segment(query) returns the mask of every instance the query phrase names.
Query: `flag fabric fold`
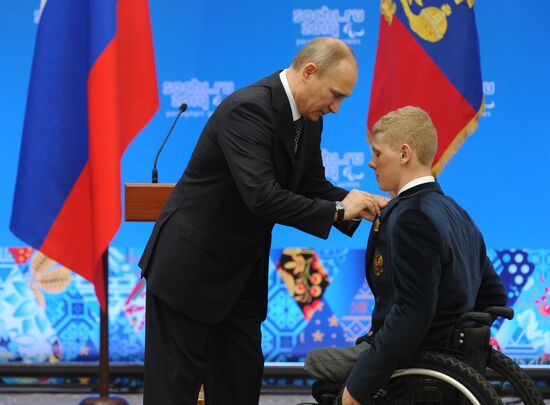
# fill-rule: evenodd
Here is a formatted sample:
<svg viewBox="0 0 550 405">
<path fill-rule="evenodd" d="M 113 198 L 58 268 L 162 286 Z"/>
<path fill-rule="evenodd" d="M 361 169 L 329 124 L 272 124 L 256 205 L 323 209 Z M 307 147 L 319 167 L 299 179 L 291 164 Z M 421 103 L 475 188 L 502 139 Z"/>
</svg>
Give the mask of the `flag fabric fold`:
<svg viewBox="0 0 550 405">
<path fill-rule="evenodd" d="M 48 0 L 43 7 L 38 29 L 30 81 L 10 228 L 20 239 L 93 283 L 102 309 L 105 310 L 102 264 L 102 256 L 120 226 L 121 218 L 121 184 L 120 167 L 122 155 L 131 141 L 153 116 L 159 104 L 151 29 L 147 0 Z"/>
<path fill-rule="evenodd" d="M 372 127 L 380 117 L 393 110 L 408 105 L 418 106 L 429 113 L 438 132 L 438 147 L 433 165 L 433 174 L 438 174 L 466 139 L 477 127 L 477 122 L 483 111 L 483 98 L 478 39 L 474 11 L 474 0 L 435 0 L 431 1 L 411 0 L 382 0 L 379 36 L 367 124 L 370 140 Z"/>
</svg>

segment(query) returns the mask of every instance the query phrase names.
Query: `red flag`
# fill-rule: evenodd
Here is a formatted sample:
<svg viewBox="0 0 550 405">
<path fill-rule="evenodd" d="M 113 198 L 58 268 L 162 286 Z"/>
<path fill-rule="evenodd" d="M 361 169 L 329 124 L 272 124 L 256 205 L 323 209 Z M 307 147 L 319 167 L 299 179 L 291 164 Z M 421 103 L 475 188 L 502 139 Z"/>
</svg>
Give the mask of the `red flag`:
<svg viewBox="0 0 550 405">
<path fill-rule="evenodd" d="M 105 310 L 102 265 L 102 256 L 121 224 L 121 191 L 120 162 L 126 147 L 154 114 L 159 105 L 148 5 L 147 0 L 113 0 L 98 2 L 94 0 L 48 0 L 42 11 L 37 37 L 30 84 L 11 224 L 12 231 L 25 242 L 93 283 L 102 309 Z"/>
<path fill-rule="evenodd" d="M 380 117 L 393 110 L 408 105 L 418 106 L 429 113 L 438 133 L 438 148 L 433 165 L 434 174 L 438 174 L 465 140 L 477 127 L 477 122 L 483 110 L 483 101 L 478 39 L 472 0 L 451 2 L 440 0 L 430 1 L 428 5 L 418 0 L 382 0 L 382 14 L 380 22 L 379 38 L 367 125 L 370 139 L 372 127 Z"/>
</svg>

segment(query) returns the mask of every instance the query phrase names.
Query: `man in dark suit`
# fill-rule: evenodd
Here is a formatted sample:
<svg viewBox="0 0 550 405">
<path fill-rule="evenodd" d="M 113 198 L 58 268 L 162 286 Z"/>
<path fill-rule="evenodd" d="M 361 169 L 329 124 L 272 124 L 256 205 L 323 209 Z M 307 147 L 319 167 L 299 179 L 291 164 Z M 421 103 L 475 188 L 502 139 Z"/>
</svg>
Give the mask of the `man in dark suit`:
<svg viewBox="0 0 550 405">
<path fill-rule="evenodd" d="M 204 381 L 207 404 L 258 404 L 264 361 L 261 346 L 260 324 L 265 319 L 267 302 L 267 274 L 272 229 L 275 223 L 291 226 L 321 238 L 327 238 L 333 224 L 350 237 L 359 223 L 351 220 L 363 217 L 371 220 L 388 199 L 357 190 L 347 191 L 332 185 L 325 178 L 320 147 L 323 115 L 337 112 L 343 99 L 351 94 L 357 79 L 357 63 L 351 49 L 343 42 L 333 38 L 320 38 L 306 45 L 297 55 L 289 68 L 236 92 L 223 101 L 206 124 L 184 173 L 167 202 L 156 224 L 139 264 L 147 281 L 146 334 L 144 405 L 195 404 L 200 386 Z"/>
<path fill-rule="evenodd" d="M 486 248 L 482 235 L 468 214 L 451 198 L 445 195 L 431 175 L 431 167 L 437 146 L 436 131 L 428 115 L 417 107 L 404 107 L 382 117 L 373 127 L 372 159 L 369 165 L 375 172 L 379 188 L 396 197 L 382 211 L 373 224 L 369 238 L 366 256 L 366 277 L 375 299 L 371 328 L 367 334 L 357 340 L 356 346 L 347 348 L 324 348 L 311 352 L 306 359 L 306 370 L 319 381 L 330 381 L 345 384 L 342 403 L 346 405 L 368 404 L 374 400 L 402 358 L 412 354 L 421 346 L 443 346 L 448 339 L 450 331 L 462 313 L 507 303 L 505 289 L 486 254 Z"/>
</svg>

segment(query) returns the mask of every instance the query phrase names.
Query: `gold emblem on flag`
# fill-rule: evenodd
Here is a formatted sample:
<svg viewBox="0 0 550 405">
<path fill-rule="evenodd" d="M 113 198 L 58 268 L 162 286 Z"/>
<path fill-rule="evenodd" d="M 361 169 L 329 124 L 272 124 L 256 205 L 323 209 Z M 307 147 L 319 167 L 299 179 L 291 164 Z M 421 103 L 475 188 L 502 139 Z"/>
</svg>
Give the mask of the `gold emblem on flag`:
<svg viewBox="0 0 550 405">
<path fill-rule="evenodd" d="M 415 14 L 411 9 L 409 4 L 409 0 L 401 0 L 402 6 L 409 23 L 410 29 L 417 34 L 420 38 L 433 43 L 440 41 L 444 36 L 447 30 L 447 18 L 451 13 L 451 7 L 447 4 L 443 4 L 441 8 L 433 7 L 423 7 L 419 14 Z M 415 0 L 417 5 L 422 5 L 421 0 Z"/>
<path fill-rule="evenodd" d="M 410 29 L 414 32 L 421 38 L 426 41 L 434 43 L 443 39 L 448 27 L 447 17 L 451 15 L 452 9 L 448 3 L 443 4 L 440 8 L 432 6 L 424 7 L 422 0 L 400 0 L 404 12 L 408 20 Z M 381 0 L 381 12 L 389 26 L 391 25 L 397 8 L 396 4 L 391 0 Z M 459 6 L 465 1 L 471 10 L 474 5 L 474 0 L 454 0 L 455 5 Z M 416 14 L 411 7 L 414 1 L 417 7 L 422 7 L 420 11 Z"/>
<path fill-rule="evenodd" d="M 378 277 L 383 273 L 383 266 L 384 260 L 382 255 L 380 251 L 376 250 L 374 256 L 374 274 L 377 278 Z"/>
<path fill-rule="evenodd" d="M 474 0 L 466 0 L 468 5 L 470 9 L 473 8 L 474 4 Z M 456 5 L 460 5 L 464 0 L 454 0 L 454 1 Z"/>
<path fill-rule="evenodd" d="M 395 3 L 391 0 L 381 0 L 381 12 L 389 26 L 392 22 L 393 20 L 393 15 L 394 15 L 396 11 L 396 7 Z"/>
</svg>

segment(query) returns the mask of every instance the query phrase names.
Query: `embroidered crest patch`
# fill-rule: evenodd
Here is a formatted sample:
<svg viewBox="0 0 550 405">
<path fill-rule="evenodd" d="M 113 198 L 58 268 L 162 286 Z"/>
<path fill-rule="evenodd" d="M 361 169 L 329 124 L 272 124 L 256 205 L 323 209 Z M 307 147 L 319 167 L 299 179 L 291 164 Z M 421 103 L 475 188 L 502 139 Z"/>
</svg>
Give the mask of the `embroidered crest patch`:
<svg viewBox="0 0 550 405">
<path fill-rule="evenodd" d="M 376 249 L 374 256 L 374 275 L 378 277 L 383 273 L 383 266 L 384 260 L 381 252 L 377 250 Z"/>
</svg>

